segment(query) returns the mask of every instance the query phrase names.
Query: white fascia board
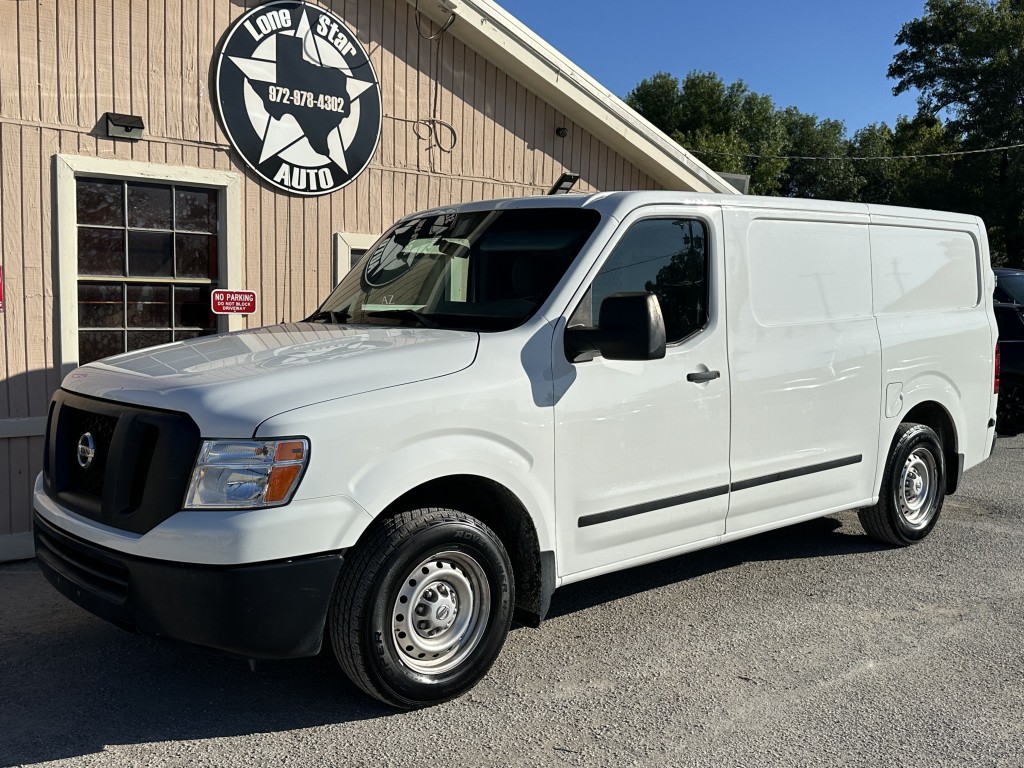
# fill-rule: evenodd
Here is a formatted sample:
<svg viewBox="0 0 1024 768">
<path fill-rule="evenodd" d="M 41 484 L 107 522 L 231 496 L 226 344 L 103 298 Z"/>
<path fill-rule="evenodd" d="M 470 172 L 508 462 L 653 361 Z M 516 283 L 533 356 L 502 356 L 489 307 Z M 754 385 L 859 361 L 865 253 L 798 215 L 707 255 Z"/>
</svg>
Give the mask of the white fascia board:
<svg viewBox="0 0 1024 768">
<path fill-rule="evenodd" d="M 606 144 L 667 189 L 739 194 L 732 186 L 549 45 L 514 17 L 491 0 L 406 0 L 435 23 L 444 24 L 454 12 L 456 18 L 448 31 L 557 109 L 578 125 Z"/>
</svg>

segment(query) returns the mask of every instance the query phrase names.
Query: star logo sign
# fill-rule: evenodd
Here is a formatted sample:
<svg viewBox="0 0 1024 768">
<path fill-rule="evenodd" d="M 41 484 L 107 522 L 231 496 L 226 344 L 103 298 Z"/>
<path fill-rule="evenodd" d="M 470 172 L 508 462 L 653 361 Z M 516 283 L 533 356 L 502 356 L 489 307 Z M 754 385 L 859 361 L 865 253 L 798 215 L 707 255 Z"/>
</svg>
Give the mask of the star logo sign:
<svg viewBox="0 0 1024 768">
<path fill-rule="evenodd" d="M 283 0 L 260 6 L 241 17 L 227 35 L 218 60 L 216 83 L 222 123 L 230 140 L 247 164 L 267 182 L 296 195 L 320 195 L 335 191 L 351 182 L 366 168 L 379 142 L 382 115 L 380 87 L 368 56 L 354 35 L 335 14 L 292 0 Z"/>
</svg>

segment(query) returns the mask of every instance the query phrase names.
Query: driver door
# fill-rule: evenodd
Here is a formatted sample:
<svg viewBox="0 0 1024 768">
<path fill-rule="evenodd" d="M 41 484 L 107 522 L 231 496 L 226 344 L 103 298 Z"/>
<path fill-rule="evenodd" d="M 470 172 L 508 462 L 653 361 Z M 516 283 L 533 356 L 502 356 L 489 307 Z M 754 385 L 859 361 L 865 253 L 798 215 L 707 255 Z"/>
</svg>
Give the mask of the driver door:
<svg viewBox="0 0 1024 768">
<path fill-rule="evenodd" d="M 556 493 L 558 574 L 571 580 L 645 560 L 652 560 L 703 542 L 712 543 L 724 534 L 729 498 L 729 373 L 726 350 L 721 225 L 720 210 L 657 206 L 627 219 L 597 265 L 597 272 L 578 304 L 570 311 L 569 326 L 592 325 L 599 316 L 600 302 L 609 294 L 624 291 L 646 291 L 657 295 L 665 318 L 668 346 L 664 359 L 645 361 L 613 361 L 600 357 L 573 365 L 566 390 L 555 406 Z M 563 354 L 558 342 L 554 354 Z"/>
</svg>

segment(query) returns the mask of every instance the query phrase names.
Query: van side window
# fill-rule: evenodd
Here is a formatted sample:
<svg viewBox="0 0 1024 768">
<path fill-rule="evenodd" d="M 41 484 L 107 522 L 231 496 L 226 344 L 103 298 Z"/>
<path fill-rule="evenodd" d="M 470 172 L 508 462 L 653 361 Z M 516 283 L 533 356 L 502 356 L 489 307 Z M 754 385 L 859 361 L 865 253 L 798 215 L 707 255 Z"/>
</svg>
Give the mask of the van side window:
<svg viewBox="0 0 1024 768">
<path fill-rule="evenodd" d="M 635 223 L 621 239 L 593 282 L 583 300 L 570 319 L 569 326 L 592 327 L 599 316 L 601 303 L 609 295 L 621 292 L 650 292 L 658 296 L 666 326 L 668 343 L 681 341 L 704 327 L 708 319 L 708 246 L 706 228 L 699 220 L 668 218 L 663 219 L 648 219 Z"/>
</svg>

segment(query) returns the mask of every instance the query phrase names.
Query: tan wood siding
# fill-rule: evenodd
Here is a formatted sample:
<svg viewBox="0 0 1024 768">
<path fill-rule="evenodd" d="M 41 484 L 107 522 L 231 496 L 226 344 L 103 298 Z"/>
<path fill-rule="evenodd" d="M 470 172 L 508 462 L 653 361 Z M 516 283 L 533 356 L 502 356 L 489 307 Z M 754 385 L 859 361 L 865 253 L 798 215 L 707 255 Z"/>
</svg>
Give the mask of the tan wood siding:
<svg viewBox="0 0 1024 768">
<path fill-rule="evenodd" d="M 0 231 L 6 310 L 0 317 L 0 419 L 45 417 L 50 394 L 59 386 L 59 318 L 54 318 L 55 262 L 53 155 L 63 153 L 230 170 L 241 174 L 243 257 L 241 287 L 260 292 L 259 312 L 248 319 L 250 326 L 300 318 L 313 309 L 331 285 L 331 232 L 379 233 L 398 217 L 418 209 L 473 199 L 543 193 L 565 169 L 581 173 L 578 189 L 655 188 L 654 181 L 449 33 L 427 41 L 417 28 L 415 9 L 405 0 L 337 0 L 319 3 L 346 21 L 369 52 L 382 87 L 384 119 L 380 146 L 366 172 L 347 188 L 322 198 L 287 197 L 257 179 L 228 145 L 209 90 L 216 48 L 229 25 L 255 3 L 227 0 L 0 0 L 0 182 Z M 31 482 L 41 465 L 41 437 L 0 438 L 0 535 L 29 530 Z M 107 110 L 142 115 L 146 125 L 145 139 L 137 142 L 107 140 L 101 118 Z M 439 27 L 423 17 L 422 33 L 433 36 Z"/>
</svg>

